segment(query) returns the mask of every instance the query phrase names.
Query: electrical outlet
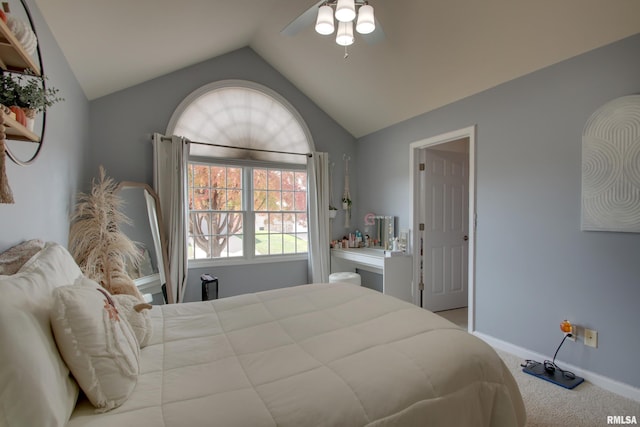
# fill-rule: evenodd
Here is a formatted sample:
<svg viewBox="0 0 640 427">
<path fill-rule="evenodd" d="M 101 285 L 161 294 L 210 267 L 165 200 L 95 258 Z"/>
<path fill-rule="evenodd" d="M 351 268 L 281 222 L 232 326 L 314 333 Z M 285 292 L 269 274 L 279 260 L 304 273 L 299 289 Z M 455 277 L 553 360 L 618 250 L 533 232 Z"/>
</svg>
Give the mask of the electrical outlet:
<svg viewBox="0 0 640 427">
<path fill-rule="evenodd" d="M 584 334 L 584 344 L 591 347 L 596 348 L 597 348 L 597 332 L 596 330 L 586 329 L 585 327 Z"/>
<path fill-rule="evenodd" d="M 572 324 L 572 323 L 565 319 L 560 324 L 560 328 L 561 330 L 569 340 L 576 341 L 577 333 L 577 329 L 576 325 Z"/>
</svg>

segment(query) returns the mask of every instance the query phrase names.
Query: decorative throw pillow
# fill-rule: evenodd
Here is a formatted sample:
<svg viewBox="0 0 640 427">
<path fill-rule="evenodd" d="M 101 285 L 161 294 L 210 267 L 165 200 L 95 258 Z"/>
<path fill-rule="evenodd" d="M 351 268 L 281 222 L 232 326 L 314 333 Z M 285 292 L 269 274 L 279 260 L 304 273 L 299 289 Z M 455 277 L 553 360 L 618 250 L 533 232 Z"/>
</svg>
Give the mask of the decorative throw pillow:
<svg viewBox="0 0 640 427">
<path fill-rule="evenodd" d="M 152 325 L 149 311 L 153 306 L 146 303 L 140 303 L 139 299 L 131 295 L 122 294 L 120 295 L 111 295 L 120 314 L 125 316 L 137 339 L 140 348 L 144 348 L 147 345 L 152 334 Z"/>
<path fill-rule="evenodd" d="M 37 239 L 33 239 L 21 243 L 11 248 L 0 254 L 0 275 L 13 275 L 31 258 L 37 253 L 42 250 L 44 246 L 44 242 Z"/>
<path fill-rule="evenodd" d="M 126 401 L 136 384 L 139 371 L 139 347 L 132 329 L 125 317 L 120 314 L 110 294 L 102 287 L 90 279 L 82 278 L 76 284 L 57 288 L 53 294 L 53 306 L 51 312 L 51 324 L 58 347 L 67 365 L 89 400 L 101 413 L 117 407 Z"/>
</svg>

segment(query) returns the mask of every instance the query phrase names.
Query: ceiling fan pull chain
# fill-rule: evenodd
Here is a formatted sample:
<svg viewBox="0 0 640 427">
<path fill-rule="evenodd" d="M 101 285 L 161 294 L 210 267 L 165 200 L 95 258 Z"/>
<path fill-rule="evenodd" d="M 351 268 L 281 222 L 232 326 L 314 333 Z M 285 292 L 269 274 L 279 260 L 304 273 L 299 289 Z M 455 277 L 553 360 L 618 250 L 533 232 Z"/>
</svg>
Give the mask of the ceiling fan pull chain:
<svg viewBox="0 0 640 427">
<path fill-rule="evenodd" d="M 343 59 L 347 59 L 349 55 L 348 51 L 348 47 L 347 46 L 343 47 L 345 48 L 345 52 L 344 57 Z"/>
</svg>

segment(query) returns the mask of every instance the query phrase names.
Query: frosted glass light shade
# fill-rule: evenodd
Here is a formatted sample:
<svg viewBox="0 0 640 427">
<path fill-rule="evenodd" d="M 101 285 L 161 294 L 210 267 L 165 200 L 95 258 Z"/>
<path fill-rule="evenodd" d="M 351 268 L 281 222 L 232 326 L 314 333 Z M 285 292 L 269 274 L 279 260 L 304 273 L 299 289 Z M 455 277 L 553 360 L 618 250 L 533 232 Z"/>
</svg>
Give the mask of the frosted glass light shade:
<svg viewBox="0 0 640 427">
<path fill-rule="evenodd" d="M 343 46 L 348 46 L 354 43 L 353 28 L 353 22 L 338 22 L 338 28 L 336 40 L 336 44 Z"/>
<path fill-rule="evenodd" d="M 335 16 L 338 21 L 343 22 L 350 22 L 354 20 L 356 16 L 355 4 L 355 0 L 338 0 L 336 8 Z"/>
<path fill-rule="evenodd" d="M 375 25 L 374 10 L 372 6 L 366 4 L 361 6 L 358 12 L 358 16 L 356 28 L 356 31 L 361 34 L 369 34 L 375 30 Z"/>
<path fill-rule="evenodd" d="M 315 29 L 317 33 L 324 35 L 328 35 L 333 33 L 335 28 L 334 25 L 333 13 L 333 9 L 329 6 L 325 4 L 319 8 L 317 18 Z"/>
</svg>

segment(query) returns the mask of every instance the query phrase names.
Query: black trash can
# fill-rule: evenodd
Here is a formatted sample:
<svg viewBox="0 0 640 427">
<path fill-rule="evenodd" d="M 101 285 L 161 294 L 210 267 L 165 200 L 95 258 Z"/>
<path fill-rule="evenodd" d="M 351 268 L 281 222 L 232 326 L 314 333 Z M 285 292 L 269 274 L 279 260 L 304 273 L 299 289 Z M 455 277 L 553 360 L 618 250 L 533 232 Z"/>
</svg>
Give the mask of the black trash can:
<svg viewBox="0 0 640 427">
<path fill-rule="evenodd" d="M 217 277 L 212 276 L 209 274 L 202 274 L 200 278 L 201 279 L 202 293 L 202 301 L 206 301 L 212 299 L 218 299 L 219 283 Z M 215 290 L 215 296 L 212 298 L 212 286 Z"/>
</svg>

